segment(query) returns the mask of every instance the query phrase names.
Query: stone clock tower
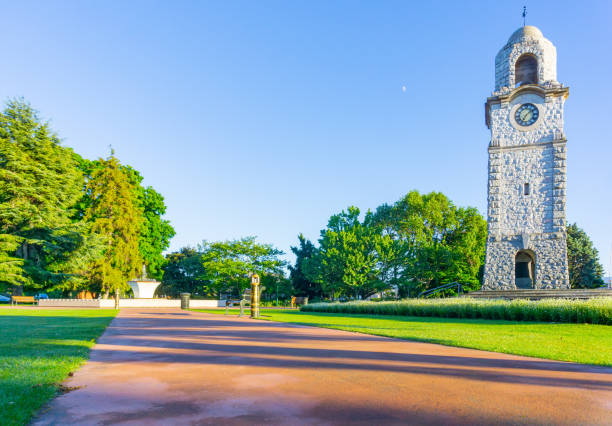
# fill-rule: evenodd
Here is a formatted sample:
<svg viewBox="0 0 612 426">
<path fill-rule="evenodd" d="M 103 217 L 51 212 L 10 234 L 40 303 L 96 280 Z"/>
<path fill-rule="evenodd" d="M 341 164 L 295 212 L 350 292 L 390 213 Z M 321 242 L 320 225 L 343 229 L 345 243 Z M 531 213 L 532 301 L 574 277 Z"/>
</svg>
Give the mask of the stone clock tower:
<svg viewBox="0 0 612 426">
<path fill-rule="evenodd" d="M 483 290 L 548 289 L 562 289 L 569 288 L 566 236 L 566 141 L 563 131 L 564 103 L 569 93 L 568 88 L 557 82 L 556 67 L 556 48 L 535 26 L 524 26 L 513 33 L 506 44 L 498 53 L 495 60 L 495 90 L 485 105 L 486 125 L 491 131 L 488 172 L 488 232 Z"/>
</svg>

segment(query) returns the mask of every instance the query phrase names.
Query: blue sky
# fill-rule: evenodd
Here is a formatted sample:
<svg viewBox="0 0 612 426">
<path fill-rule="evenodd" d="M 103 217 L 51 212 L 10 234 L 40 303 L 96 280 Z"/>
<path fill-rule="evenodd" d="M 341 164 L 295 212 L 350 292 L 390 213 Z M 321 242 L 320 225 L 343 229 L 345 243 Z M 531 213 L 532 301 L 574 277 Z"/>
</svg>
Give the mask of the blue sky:
<svg viewBox="0 0 612 426">
<path fill-rule="evenodd" d="M 1 2 L 0 98 L 23 96 L 49 120 L 66 144 L 88 159 L 108 155 L 111 144 L 122 162 L 138 169 L 149 184 L 165 196 L 169 218 L 177 231 L 171 249 L 200 242 L 253 235 L 288 252 L 300 231 L 315 241 L 330 216 L 351 205 L 370 210 L 384 202 L 394 202 L 410 190 L 445 192 L 456 204 L 474 206 L 486 214 L 487 150 L 490 135 L 484 124 L 484 101 L 494 88 L 494 56 L 521 22 L 522 5 L 528 4 L 527 24 L 536 25 L 558 48 L 558 79 L 571 88 L 566 107 L 566 134 L 568 138 L 568 220 L 584 228 L 595 243 L 608 270 L 612 245 L 612 138 L 610 130 L 612 2 L 538 1 L 399 2 L 318 1 L 298 2 L 276 1 L 165 1 L 41 1 Z"/>
</svg>

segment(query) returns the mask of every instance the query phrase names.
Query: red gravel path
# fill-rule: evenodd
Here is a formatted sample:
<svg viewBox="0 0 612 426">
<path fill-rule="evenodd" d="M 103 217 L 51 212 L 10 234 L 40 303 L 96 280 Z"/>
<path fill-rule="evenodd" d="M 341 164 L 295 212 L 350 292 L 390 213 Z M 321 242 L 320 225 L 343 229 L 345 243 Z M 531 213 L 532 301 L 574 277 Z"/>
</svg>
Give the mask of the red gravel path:
<svg viewBox="0 0 612 426">
<path fill-rule="evenodd" d="M 152 309 L 123 309 L 95 346 L 88 363 L 64 384 L 79 388 L 57 398 L 44 408 L 34 425 L 110 424 L 135 425 L 249 424 L 407 424 L 612 424 L 612 369 L 595 367 L 364 335 L 341 331 L 174 310 Z"/>
</svg>

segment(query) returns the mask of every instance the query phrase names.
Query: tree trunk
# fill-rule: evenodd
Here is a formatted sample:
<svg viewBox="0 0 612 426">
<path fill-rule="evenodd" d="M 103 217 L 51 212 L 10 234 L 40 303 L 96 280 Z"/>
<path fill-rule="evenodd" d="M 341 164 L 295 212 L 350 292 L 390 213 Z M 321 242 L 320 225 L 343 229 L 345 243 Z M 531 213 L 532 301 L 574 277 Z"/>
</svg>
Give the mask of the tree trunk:
<svg viewBox="0 0 612 426">
<path fill-rule="evenodd" d="M 119 290 L 116 290 L 115 295 L 115 309 L 119 309 Z"/>
</svg>

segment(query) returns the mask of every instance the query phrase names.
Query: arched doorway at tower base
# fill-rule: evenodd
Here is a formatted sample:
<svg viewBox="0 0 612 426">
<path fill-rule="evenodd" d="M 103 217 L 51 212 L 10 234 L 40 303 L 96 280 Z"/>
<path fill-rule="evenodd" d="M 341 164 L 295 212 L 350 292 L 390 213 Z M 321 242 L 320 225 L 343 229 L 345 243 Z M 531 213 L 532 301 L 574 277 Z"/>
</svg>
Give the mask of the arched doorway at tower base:
<svg viewBox="0 0 612 426">
<path fill-rule="evenodd" d="M 520 250 L 515 257 L 515 284 L 518 289 L 533 289 L 535 286 L 535 254 L 529 250 Z"/>
</svg>

